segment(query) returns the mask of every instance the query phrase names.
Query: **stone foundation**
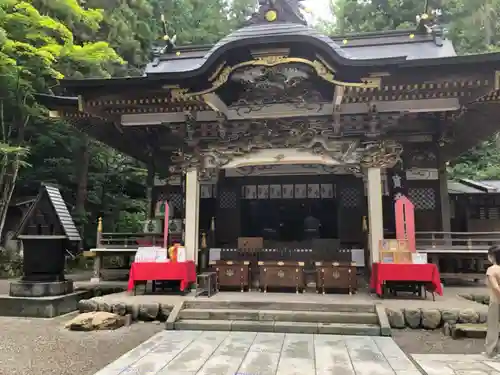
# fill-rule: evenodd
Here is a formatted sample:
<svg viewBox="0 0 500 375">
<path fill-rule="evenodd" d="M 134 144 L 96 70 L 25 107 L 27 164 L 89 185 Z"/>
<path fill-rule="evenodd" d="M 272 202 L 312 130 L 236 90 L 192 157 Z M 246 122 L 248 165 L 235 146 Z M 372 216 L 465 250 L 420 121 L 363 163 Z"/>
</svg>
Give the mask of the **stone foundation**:
<svg viewBox="0 0 500 375">
<path fill-rule="evenodd" d="M 74 292 L 73 285 L 73 281 L 69 280 L 57 282 L 34 282 L 18 280 L 10 283 L 10 288 L 9 295 L 12 297 L 26 297 L 33 298 L 42 297 L 61 296 L 73 293 Z"/>
<path fill-rule="evenodd" d="M 54 317 L 72 312 L 76 310 L 78 301 L 91 295 L 91 291 L 79 291 L 61 296 L 45 297 L 22 297 L 0 296 L 0 316 L 29 317 L 51 318 Z"/>
<path fill-rule="evenodd" d="M 99 311 L 110 312 L 122 316 L 130 314 L 133 321 L 166 321 L 173 307 L 172 305 L 155 303 L 139 304 L 130 304 L 122 302 L 115 302 L 111 304 L 93 299 L 85 299 L 78 302 L 78 309 L 80 313 Z"/>
<path fill-rule="evenodd" d="M 402 328 L 421 329 L 428 329 L 430 330 L 442 328 L 451 327 L 458 323 L 473 324 L 486 322 L 486 313 L 477 311 L 471 308 L 461 309 L 454 308 L 450 309 L 422 309 L 418 308 L 408 309 L 398 309 L 386 308 L 387 315 L 391 328 L 404 329 Z"/>
</svg>

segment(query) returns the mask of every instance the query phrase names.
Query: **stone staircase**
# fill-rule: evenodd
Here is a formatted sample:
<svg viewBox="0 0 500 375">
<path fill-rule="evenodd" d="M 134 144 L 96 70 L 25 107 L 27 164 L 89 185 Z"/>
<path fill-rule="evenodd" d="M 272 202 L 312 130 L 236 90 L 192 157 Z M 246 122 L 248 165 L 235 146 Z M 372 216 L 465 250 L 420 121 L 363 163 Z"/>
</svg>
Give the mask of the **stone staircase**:
<svg viewBox="0 0 500 375">
<path fill-rule="evenodd" d="M 167 322 L 167 329 L 183 330 L 222 331 L 241 331 L 264 332 L 333 334 L 377 336 L 390 336 L 390 330 L 384 308 L 380 305 L 368 304 L 335 304 L 292 302 L 246 302 L 224 301 L 183 301 L 172 313 Z"/>
</svg>

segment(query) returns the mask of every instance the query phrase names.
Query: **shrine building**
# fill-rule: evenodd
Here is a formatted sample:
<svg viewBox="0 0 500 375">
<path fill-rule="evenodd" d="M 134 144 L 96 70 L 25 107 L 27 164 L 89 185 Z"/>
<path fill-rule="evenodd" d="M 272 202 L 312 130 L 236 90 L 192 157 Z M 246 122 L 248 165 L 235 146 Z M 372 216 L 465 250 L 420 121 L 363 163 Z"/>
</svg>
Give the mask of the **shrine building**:
<svg viewBox="0 0 500 375">
<path fill-rule="evenodd" d="M 189 258 L 196 261 L 204 233 L 214 232 L 209 246 L 220 248 L 237 247 L 240 237 L 263 237 L 264 248 L 286 246 L 306 249 L 311 238 L 304 220 L 311 216 L 316 220 L 312 227 L 314 238 L 335 240 L 338 248 L 352 251 L 352 257 L 368 265 L 379 260 L 379 241 L 395 234 L 394 200 L 403 194 L 414 204 L 416 233 L 451 233 L 450 200 L 447 186 L 446 163 L 498 131 L 500 75 L 500 53 L 458 56 L 435 16 L 422 17 L 414 29 L 329 37 L 308 26 L 301 14 L 299 1 L 260 1 L 259 9 L 244 26 L 210 46 L 177 46 L 167 40 L 140 77 L 70 80 L 60 80 L 64 96 L 39 95 L 40 102 L 50 109 L 51 116 L 64 118 L 80 131 L 148 165 L 151 194 L 150 218 L 154 218 L 157 202 L 168 201 L 172 222 L 179 223 Z"/>
</svg>

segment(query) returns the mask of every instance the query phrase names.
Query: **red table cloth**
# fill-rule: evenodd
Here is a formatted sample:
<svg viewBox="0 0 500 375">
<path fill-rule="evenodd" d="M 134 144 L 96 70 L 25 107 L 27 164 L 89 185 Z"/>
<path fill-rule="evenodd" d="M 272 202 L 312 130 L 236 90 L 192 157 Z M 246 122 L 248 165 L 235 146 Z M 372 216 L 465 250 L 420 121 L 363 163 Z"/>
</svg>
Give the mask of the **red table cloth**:
<svg viewBox="0 0 500 375">
<path fill-rule="evenodd" d="M 133 290 L 136 281 L 151 281 L 158 280 L 162 281 L 175 280 L 181 280 L 180 287 L 181 291 L 183 291 L 192 283 L 196 282 L 196 267 L 194 261 L 188 261 L 186 262 L 164 262 L 154 263 L 156 262 L 140 263 L 134 262 L 131 266 L 129 277 L 128 288 L 129 291 Z"/>
<path fill-rule="evenodd" d="M 385 281 L 416 282 L 426 283 L 426 289 L 431 292 L 436 293 L 442 296 L 443 293 L 441 284 L 439 270 L 435 264 L 400 264 L 378 263 L 373 263 L 370 284 L 371 289 L 376 291 L 376 295 L 382 295 L 382 287 Z"/>
</svg>

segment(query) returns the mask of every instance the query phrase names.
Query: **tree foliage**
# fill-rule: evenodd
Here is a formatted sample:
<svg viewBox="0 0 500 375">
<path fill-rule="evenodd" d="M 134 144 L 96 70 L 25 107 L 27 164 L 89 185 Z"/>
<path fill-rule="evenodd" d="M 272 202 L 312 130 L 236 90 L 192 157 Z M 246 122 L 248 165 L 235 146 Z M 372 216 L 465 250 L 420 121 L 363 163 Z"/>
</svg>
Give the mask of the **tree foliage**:
<svg viewBox="0 0 500 375">
<path fill-rule="evenodd" d="M 428 11 L 442 7 L 442 21 L 449 39 L 451 39 L 458 54 L 467 54 L 500 51 L 500 23 L 498 22 L 500 9 L 500 0 L 451 0 L 444 2 L 429 0 L 429 7 Z M 425 2 L 418 0 L 332 0 L 331 9 L 335 18 L 335 22 L 320 24 L 321 28 L 331 33 L 341 34 L 400 29 L 414 29 L 416 25 L 416 16 L 425 12 Z M 491 139 L 482 143 L 452 162 L 449 171 L 452 178 L 488 179 L 500 179 L 500 155 L 498 134 Z"/>
<path fill-rule="evenodd" d="M 97 217 L 102 216 L 106 230 L 129 231 L 139 230 L 145 214 L 145 168 L 136 161 L 88 138 L 63 121 L 48 120 L 46 109 L 39 107 L 34 99 L 34 93 L 60 93 L 56 80 L 63 78 L 83 78 L 140 75 L 144 66 L 149 60 L 152 46 L 162 40 L 164 29 L 160 18 L 165 17 L 167 32 L 170 36 L 177 35 L 177 44 L 201 44 L 214 43 L 241 23 L 253 11 L 255 0 L 22 0 L 0 0 L 0 234 L 12 193 L 21 196 L 35 194 L 41 181 L 57 183 L 85 235 L 88 246 L 93 243 Z"/>
</svg>

